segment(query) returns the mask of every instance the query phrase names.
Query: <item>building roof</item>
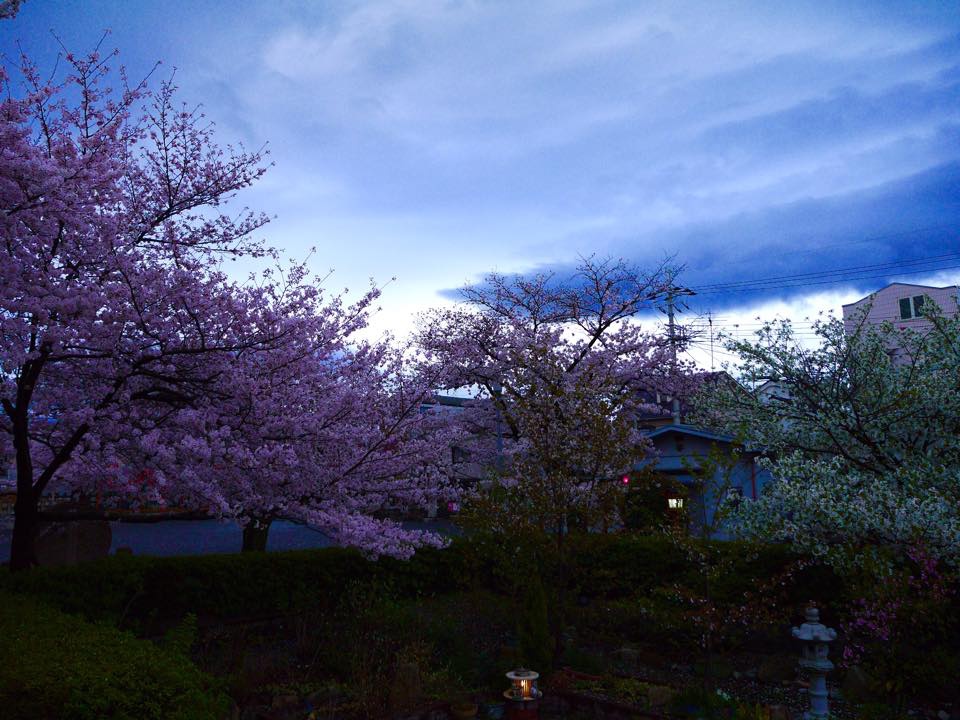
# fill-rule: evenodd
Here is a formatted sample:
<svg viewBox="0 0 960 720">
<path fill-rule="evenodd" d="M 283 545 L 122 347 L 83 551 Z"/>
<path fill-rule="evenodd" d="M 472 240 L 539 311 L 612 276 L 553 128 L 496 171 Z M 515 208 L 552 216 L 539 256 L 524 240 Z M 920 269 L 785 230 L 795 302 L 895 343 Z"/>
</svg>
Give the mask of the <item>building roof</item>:
<svg viewBox="0 0 960 720">
<path fill-rule="evenodd" d="M 471 403 L 475 402 L 473 398 L 434 394 L 429 398 L 423 400 L 420 404 L 420 412 L 432 411 L 437 412 L 460 412 Z"/>
<path fill-rule="evenodd" d="M 674 433 L 726 444 L 741 444 L 732 436 L 715 432 L 704 428 L 681 423 L 664 425 L 643 433 L 652 439 Z M 755 446 L 747 444 L 742 451 L 746 453 L 756 455 L 762 454 L 762 450 Z"/>
<path fill-rule="evenodd" d="M 677 433 L 725 443 L 735 443 L 735 439 L 731 436 L 717 433 L 695 426 L 684 424 L 669 424 L 657 428 L 646 433 L 647 437 L 653 438 L 671 433 Z"/>
<path fill-rule="evenodd" d="M 898 282 L 893 282 L 869 293 L 858 300 L 851 303 L 843 304 L 842 307 L 848 307 L 860 303 L 874 295 L 894 286 L 899 286 L 917 288 L 921 288 L 933 290 L 946 290 L 959 287 L 957 285 L 935 286 Z"/>
<path fill-rule="evenodd" d="M 440 405 L 448 406 L 463 407 L 468 403 L 473 402 L 474 398 L 445 395 L 438 395 L 433 396 L 432 401 Z"/>
</svg>

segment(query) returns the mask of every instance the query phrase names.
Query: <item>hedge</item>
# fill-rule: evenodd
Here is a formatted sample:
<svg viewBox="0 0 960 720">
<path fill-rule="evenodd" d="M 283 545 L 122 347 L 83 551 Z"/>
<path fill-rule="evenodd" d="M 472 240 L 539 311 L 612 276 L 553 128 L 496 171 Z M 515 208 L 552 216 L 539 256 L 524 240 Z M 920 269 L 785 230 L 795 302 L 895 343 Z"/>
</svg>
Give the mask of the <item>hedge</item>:
<svg viewBox="0 0 960 720">
<path fill-rule="evenodd" d="M 0 707 L 4 718 L 11 720 L 42 718 L 60 718 L 64 720 L 83 720 L 100 718 L 149 720 L 169 718 L 179 720 L 210 720 L 227 717 L 229 710 L 229 699 L 209 676 L 202 673 L 183 655 L 103 624 L 93 624 L 23 596 L 0 593 Z"/>
<path fill-rule="evenodd" d="M 118 556 L 70 567 L 37 568 L 21 573 L 0 572 L 0 588 L 39 597 L 68 612 L 80 613 L 90 619 L 117 621 L 142 633 L 155 634 L 192 612 L 202 620 L 268 616 L 336 606 L 347 593 L 385 588 L 398 597 L 430 596 L 476 586 L 501 592 L 513 591 L 509 577 L 520 564 L 506 545 L 457 538 L 447 549 L 423 548 L 409 562 L 383 558 L 373 563 L 354 550 L 338 548 L 269 553 L 251 553 L 163 558 Z M 580 595 L 610 598 L 633 596 L 672 582 L 695 582 L 694 569 L 679 548 L 662 536 L 596 534 L 570 538 L 568 584 Z M 717 596 L 737 596 L 760 579 L 770 578 L 794 557 L 785 547 L 713 542 L 711 552 L 732 558 L 732 570 L 716 587 Z"/>
<path fill-rule="evenodd" d="M 410 562 L 384 558 L 372 563 L 356 550 L 335 548 L 268 553 L 245 553 L 178 557 L 114 556 L 73 566 L 41 567 L 18 573 L 0 570 L 0 589 L 29 594 L 44 599 L 64 611 L 79 613 L 92 620 L 120 621 L 145 631 L 144 622 L 162 628 L 192 612 L 202 619 L 266 616 L 333 606 L 353 587 L 374 585 L 402 596 L 443 594 L 463 585 L 466 576 L 464 543 L 458 542 L 448 549 L 422 548 Z"/>
</svg>

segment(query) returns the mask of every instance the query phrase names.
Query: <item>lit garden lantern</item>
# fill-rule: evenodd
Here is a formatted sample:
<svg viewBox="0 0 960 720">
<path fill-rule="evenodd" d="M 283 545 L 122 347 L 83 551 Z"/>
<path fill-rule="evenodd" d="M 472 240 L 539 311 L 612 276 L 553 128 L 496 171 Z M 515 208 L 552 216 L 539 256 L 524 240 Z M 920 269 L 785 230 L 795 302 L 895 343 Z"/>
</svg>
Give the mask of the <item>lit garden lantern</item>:
<svg viewBox="0 0 960 720">
<path fill-rule="evenodd" d="M 507 717 L 513 720 L 533 720 L 539 717 L 539 700 L 543 695 L 537 687 L 538 672 L 521 668 L 505 673 L 511 684 L 511 688 L 503 692 L 507 702 Z"/>
</svg>

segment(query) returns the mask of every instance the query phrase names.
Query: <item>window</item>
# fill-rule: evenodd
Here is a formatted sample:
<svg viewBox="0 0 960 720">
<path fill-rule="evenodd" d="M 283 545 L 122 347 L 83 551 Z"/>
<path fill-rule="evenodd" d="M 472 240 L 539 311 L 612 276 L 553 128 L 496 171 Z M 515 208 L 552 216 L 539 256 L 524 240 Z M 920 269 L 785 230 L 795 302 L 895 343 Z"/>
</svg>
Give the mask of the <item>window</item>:
<svg viewBox="0 0 960 720">
<path fill-rule="evenodd" d="M 679 510 L 683 509 L 683 505 L 684 503 L 683 498 L 672 497 L 667 499 L 668 509 L 675 510 Z"/>
<path fill-rule="evenodd" d="M 900 316 L 901 319 L 910 319 L 912 316 L 911 309 L 911 305 L 910 298 L 902 298 L 899 300 Z"/>
<path fill-rule="evenodd" d="M 923 312 L 924 304 L 924 295 L 915 296 L 899 299 L 900 319 L 908 319 L 921 317 Z"/>
</svg>

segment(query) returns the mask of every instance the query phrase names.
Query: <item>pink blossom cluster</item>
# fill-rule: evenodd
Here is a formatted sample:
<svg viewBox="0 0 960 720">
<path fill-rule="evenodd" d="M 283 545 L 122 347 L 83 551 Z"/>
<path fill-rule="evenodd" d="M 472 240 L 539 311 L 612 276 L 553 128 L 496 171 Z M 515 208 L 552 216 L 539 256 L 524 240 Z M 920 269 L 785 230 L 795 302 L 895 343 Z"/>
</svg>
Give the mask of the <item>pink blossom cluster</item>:
<svg viewBox="0 0 960 720">
<path fill-rule="evenodd" d="M 695 384 L 686 365 L 677 361 L 662 336 L 644 331 L 636 318 L 668 294 L 673 274 L 665 267 L 646 274 L 622 261 L 585 258 L 570 275 L 542 274 L 526 278 L 490 274 L 481 285 L 464 289 L 462 305 L 426 314 L 417 338 L 426 362 L 444 379 L 444 387 L 470 390 L 476 398 L 465 420 L 476 428 L 477 447 L 498 470 L 498 479 L 506 488 L 520 488 L 529 502 L 526 510 L 560 533 L 570 511 L 596 517 L 602 515 L 608 481 L 622 476 L 650 454 L 651 446 L 638 427 L 637 419 L 647 408 L 645 397 L 688 394 Z"/>
<path fill-rule="evenodd" d="M 858 664 L 867 653 L 870 645 L 877 643 L 890 643 L 907 630 L 904 626 L 914 619 L 914 614 L 923 614 L 927 605 L 939 606 L 947 601 L 952 592 L 947 576 L 942 573 L 936 560 L 921 543 L 915 543 L 906 548 L 906 556 L 915 568 L 891 576 L 875 596 L 856 598 L 848 620 L 842 627 L 847 639 L 843 653 L 843 660 L 846 665 Z"/>
<path fill-rule="evenodd" d="M 26 57 L 18 79 L 0 69 L 0 82 L 12 89 L 0 103 L 0 453 L 16 467 L 17 497 L 11 564 L 16 570 L 31 565 L 40 496 L 52 485 L 125 493 L 142 501 L 182 504 L 246 522 L 267 523 L 278 516 L 299 519 L 371 552 L 409 555 L 415 545 L 439 539 L 405 529 L 381 516 L 391 507 L 426 506 L 449 496 L 449 444 L 457 432 L 450 419 L 422 410 L 435 381 L 388 338 L 374 343 L 357 340 L 380 294 L 374 288 L 354 302 L 327 294 L 301 263 L 263 273 L 242 283 L 231 280 L 222 263 L 241 257 L 276 261 L 276 253 L 255 237 L 268 218 L 247 210 L 227 212 L 237 193 L 257 181 L 265 171 L 267 152 L 219 147 L 201 110 L 178 103 L 174 83 L 166 81 L 154 92 L 110 69 L 114 54 L 66 55 L 67 77 L 48 82 Z"/>
</svg>

